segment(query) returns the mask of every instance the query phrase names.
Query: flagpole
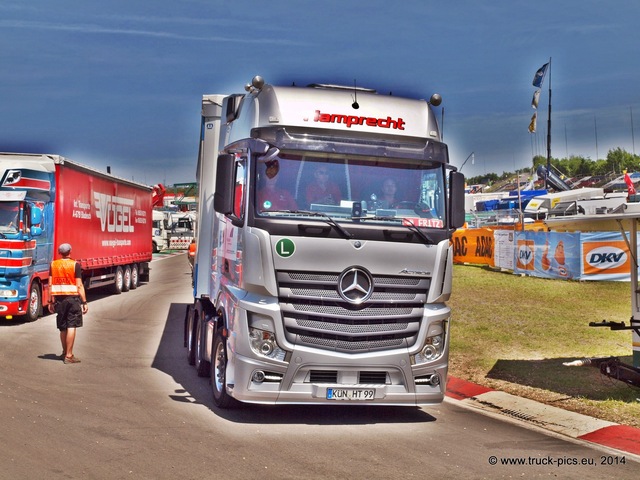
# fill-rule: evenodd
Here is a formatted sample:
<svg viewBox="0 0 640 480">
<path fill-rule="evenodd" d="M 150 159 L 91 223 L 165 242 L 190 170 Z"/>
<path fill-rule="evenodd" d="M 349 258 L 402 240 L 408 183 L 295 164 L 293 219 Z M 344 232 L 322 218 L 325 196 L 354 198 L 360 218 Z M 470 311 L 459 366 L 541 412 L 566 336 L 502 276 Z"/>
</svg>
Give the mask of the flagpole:
<svg viewBox="0 0 640 480">
<path fill-rule="evenodd" d="M 552 111 L 551 102 L 551 96 L 552 92 L 551 85 L 551 56 L 549 60 L 549 64 L 548 93 L 548 115 L 547 138 L 547 178 L 551 172 L 551 109 Z"/>
</svg>

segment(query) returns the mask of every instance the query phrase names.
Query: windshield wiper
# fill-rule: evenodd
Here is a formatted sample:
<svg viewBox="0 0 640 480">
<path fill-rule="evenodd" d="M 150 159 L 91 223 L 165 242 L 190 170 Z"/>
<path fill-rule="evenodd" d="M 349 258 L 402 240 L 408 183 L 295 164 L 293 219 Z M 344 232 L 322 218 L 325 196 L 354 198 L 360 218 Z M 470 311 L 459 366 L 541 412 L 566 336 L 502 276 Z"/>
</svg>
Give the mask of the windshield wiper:
<svg viewBox="0 0 640 480">
<path fill-rule="evenodd" d="M 348 231 L 338 223 L 330 216 L 323 212 L 318 211 L 296 210 L 269 210 L 268 213 L 280 213 L 297 214 L 321 218 L 326 223 L 331 226 L 335 228 L 344 238 L 349 239 L 353 238 L 353 234 Z"/>
<path fill-rule="evenodd" d="M 371 217 L 357 217 L 361 220 L 393 221 L 395 222 L 399 222 L 401 226 L 405 227 L 418 236 L 422 239 L 425 244 L 429 244 L 434 245 L 435 243 L 431 237 L 417 226 L 411 222 L 404 223 L 402 218 L 399 218 L 391 216 L 373 216 Z"/>
<path fill-rule="evenodd" d="M 406 223 L 402 223 L 402 225 L 418 235 L 425 243 L 425 244 L 429 244 L 434 245 L 435 243 L 431 237 L 414 224 L 410 222 Z"/>
</svg>

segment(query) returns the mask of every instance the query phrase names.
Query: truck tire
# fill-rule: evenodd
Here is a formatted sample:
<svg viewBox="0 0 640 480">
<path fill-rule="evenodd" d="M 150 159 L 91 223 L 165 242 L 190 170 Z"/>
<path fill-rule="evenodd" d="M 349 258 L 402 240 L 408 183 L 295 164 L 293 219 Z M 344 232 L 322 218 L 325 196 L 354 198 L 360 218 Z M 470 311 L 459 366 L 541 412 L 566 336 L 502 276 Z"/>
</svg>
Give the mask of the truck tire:
<svg viewBox="0 0 640 480">
<path fill-rule="evenodd" d="M 133 264 L 131 267 L 131 279 L 130 288 L 133 290 L 137 288 L 139 284 L 139 269 L 137 264 Z"/>
<path fill-rule="evenodd" d="M 189 365 L 195 365 L 195 336 L 196 332 L 195 329 L 194 320 L 198 315 L 198 311 L 192 308 L 191 308 L 189 312 L 188 316 L 186 320 L 186 334 L 187 358 Z"/>
<path fill-rule="evenodd" d="M 112 289 L 113 293 L 116 294 L 121 294 L 123 290 L 124 278 L 124 274 L 122 269 L 119 265 L 115 270 L 114 283 Z"/>
<path fill-rule="evenodd" d="M 30 287 L 27 308 L 24 318 L 27 322 L 32 322 L 37 320 L 42 313 L 42 299 L 41 294 L 40 287 L 37 282 L 33 282 Z"/>
<path fill-rule="evenodd" d="M 129 265 L 128 265 L 124 267 L 123 280 L 123 284 L 122 291 L 125 292 L 129 291 L 131 286 L 131 269 Z"/>
<path fill-rule="evenodd" d="M 211 368 L 210 363 L 204 359 L 205 351 L 205 339 L 206 333 L 205 322 L 205 318 L 198 317 L 196 320 L 196 331 L 195 340 L 196 344 L 195 349 L 195 366 L 198 376 L 203 377 L 208 377 L 211 372 Z"/>
<path fill-rule="evenodd" d="M 230 408 L 237 402 L 226 391 L 226 381 L 227 353 L 226 340 L 221 333 L 221 329 L 218 329 L 214 336 L 212 349 L 211 374 L 211 383 L 214 403 L 220 408 Z"/>
</svg>

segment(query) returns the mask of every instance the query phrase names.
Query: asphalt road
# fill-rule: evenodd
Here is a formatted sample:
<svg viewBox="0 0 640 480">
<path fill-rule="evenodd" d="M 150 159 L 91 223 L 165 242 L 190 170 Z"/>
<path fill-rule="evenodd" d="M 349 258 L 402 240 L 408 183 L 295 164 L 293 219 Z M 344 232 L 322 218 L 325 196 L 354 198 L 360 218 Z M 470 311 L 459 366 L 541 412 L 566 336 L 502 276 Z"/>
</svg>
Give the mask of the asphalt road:
<svg viewBox="0 0 640 480">
<path fill-rule="evenodd" d="M 640 464 L 633 458 L 487 416 L 448 401 L 438 407 L 421 408 L 330 406 L 249 406 L 223 411 L 212 405 L 208 379 L 199 378 L 188 363 L 182 341 L 184 311 L 191 299 L 190 272 L 184 254 L 152 261 L 151 282 L 116 297 L 89 292 L 89 312 L 78 334 L 75 353 L 83 363 L 68 366 L 56 357 L 61 350 L 53 316 L 49 315 L 31 324 L 0 321 L 0 356 L 3 362 L 0 377 L 0 479 L 216 479 L 265 479 L 334 478 L 344 479 L 553 477 L 591 479 L 638 479 Z"/>
</svg>

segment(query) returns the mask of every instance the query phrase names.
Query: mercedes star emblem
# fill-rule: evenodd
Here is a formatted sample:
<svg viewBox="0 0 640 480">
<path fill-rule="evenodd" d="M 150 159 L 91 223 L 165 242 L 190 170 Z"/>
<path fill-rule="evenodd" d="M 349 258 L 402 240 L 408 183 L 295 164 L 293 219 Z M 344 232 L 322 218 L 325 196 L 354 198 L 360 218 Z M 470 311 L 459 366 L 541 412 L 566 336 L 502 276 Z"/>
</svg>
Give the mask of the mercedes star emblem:
<svg viewBox="0 0 640 480">
<path fill-rule="evenodd" d="M 343 271 L 338 280 L 338 292 L 343 299 L 348 302 L 354 304 L 360 304 L 369 299 L 373 292 L 373 280 L 369 272 L 361 268 L 353 267 Z"/>
</svg>

